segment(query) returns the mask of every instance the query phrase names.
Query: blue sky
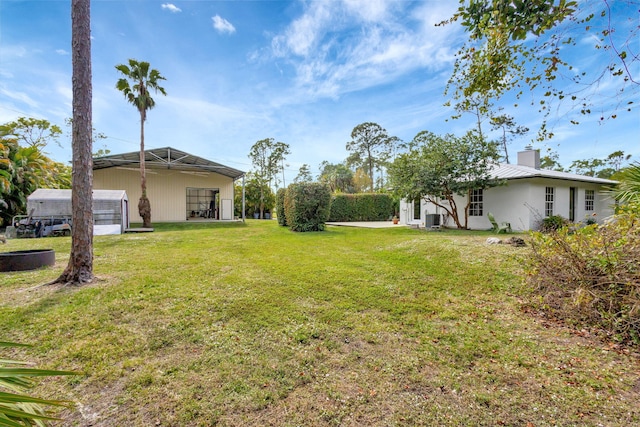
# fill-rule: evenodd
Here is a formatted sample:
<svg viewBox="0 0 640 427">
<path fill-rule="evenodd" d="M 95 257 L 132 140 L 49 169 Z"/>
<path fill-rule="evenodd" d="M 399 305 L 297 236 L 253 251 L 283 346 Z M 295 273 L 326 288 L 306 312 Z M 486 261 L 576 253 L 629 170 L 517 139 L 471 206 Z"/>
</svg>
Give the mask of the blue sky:
<svg viewBox="0 0 640 427">
<path fill-rule="evenodd" d="M 93 0 L 92 9 L 93 115 L 95 129 L 108 137 L 93 148 L 107 148 L 114 154 L 139 150 L 139 114 L 114 87 L 119 76 L 114 66 L 131 58 L 147 61 L 165 76 L 166 97 L 156 95 L 157 107 L 149 112 L 145 128 L 147 148 L 170 146 L 246 171 L 252 169 L 247 154 L 255 141 L 268 137 L 290 144 L 292 153 L 287 160 L 287 181 L 291 181 L 303 163 L 309 164 L 315 176 L 321 161 L 341 162 L 348 156 L 345 146 L 354 127 L 363 122 L 377 122 L 391 134 L 409 142 L 419 131 L 462 134 L 473 126 L 473 117 L 447 121 L 453 112 L 445 105 L 444 88 L 452 70 L 454 55 L 466 36 L 457 24 L 437 28 L 434 24 L 451 16 L 458 2 L 433 0 L 413 1 L 404 0 L 208 1 Z M 45 0 L 29 1 L 1 0 L 0 5 L 0 124 L 24 116 L 45 119 L 62 126 L 71 113 L 70 1 Z M 599 121 L 599 113 L 585 118 L 562 107 L 550 116 L 555 138 L 533 146 L 557 150 L 565 167 L 574 159 L 601 158 L 618 149 L 640 160 L 640 111 L 636 105 L 632 112 L 620 111 L 615 120 Z M 596 51 L 585 32 L 577 34 L 583 38 L 569 55 L 577 70 L 599 70 L 607 52 Z M 505 102 L 505 110 L 520 124 L 536 130 L 542 117 L 531 104 L 540 98 L 527 95 L 517 109 Z M 595 90 L 595 103 L 638 101 L 637 85 L 621 97 L 611 97 L 613 90 L 606 79 Z M 613 17 L 621 27 L 639 25 L 638 8 L 618 0 Z M 46 150 L 55 160 L 66 162 L 72 158 L 69 137 L 63 136 L 60 147 L 49 145 Z M 536 136 L 533 130 L 525 137 L 510 143 L 511 158 Z M 582 123 L 578 126 L 567 124 L 573 113 Z M 631 42 L 636 54 L 640 53 L 640 39 Z M 640 80 L 637 60 L 630 71 Z"/>
</svg>

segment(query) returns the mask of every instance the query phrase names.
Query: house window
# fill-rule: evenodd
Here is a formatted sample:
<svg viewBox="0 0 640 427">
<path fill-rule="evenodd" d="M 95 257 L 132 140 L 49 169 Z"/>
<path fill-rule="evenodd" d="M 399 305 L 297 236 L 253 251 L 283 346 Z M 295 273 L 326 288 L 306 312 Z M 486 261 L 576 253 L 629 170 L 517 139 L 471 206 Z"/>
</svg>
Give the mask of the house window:
<svg viewBox="0 0 640 427">
<path fill-rule="evenodd" d="M 483 192 L 482 188 L 477 190 L 472 190 L 470 197 L 470 201 L 469 216 L 483 216 Z"/>
<path fill-rule="evenodd" d="M 593 190 L 585 190 L 585 211 L 594 211 L 595 191 Z"/>
<path fill-rule="evenodd" d="M 548 217 L 553 216 L 554 206 L 554 187 L 546 187 L 545 190 L 545 217 Z"/>
</svg>

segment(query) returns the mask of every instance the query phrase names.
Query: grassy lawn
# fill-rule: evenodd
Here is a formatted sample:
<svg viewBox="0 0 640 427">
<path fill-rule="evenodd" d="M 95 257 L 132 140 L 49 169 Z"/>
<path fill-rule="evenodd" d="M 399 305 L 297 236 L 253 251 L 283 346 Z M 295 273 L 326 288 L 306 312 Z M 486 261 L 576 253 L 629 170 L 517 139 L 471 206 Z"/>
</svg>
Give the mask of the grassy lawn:
<svg viewBox="0 0 640 427">
<path fill-rule="evenodd" d="M 608 345 L 586 334 L 533 318 L 522 310 L 523 294 L 519 260 L 529 249 L 485 244 L 487 232 L 425 232 L 402 227 L 376 230 L 333 226 L 320 233 L 293 233 L 272 221 L 249 221 L 245 224 L 191 224 L 157 225 L 154 233 L 96 237 L 94 269 L 99 281 L 81 288 L 30 288 L 58 277 L 68 260 L 70 237 L 12 240 L 0 249 L 55 248 L 56 267 L 32 272 L 0 273 L 0 339 L 35 344 L 9 356 L 36 361 L 39 367 L 80 370 L 87 375 L 41 381 L 35 394 L 74 401 L 74 407 L 60 413 L 66 426 L 265 426 L 414 426 L 418 425 L 599 426 L 640 425 L 640 360 L 637 354 Z"/>
</svg>

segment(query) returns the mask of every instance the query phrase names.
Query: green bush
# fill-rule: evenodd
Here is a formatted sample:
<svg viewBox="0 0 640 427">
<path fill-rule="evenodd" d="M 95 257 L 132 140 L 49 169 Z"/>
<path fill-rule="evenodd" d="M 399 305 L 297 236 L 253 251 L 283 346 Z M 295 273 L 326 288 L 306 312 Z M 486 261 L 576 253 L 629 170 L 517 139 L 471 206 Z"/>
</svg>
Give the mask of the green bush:
<svg viewBox="0 0 640 427">
<path fill-rule="evenodd" d="M 278 223 L 282 226 L 286 226 L 287 224 L 284 205 L 285 201 L 286 189 L 284 188 L 279 188 L 276 193 L 276 214 Z"/>
<path fill-rule="evenodd" d="M 583 327 L 593 327 L 604 330 L 617 341 L 640 344 L 640 217 L 637 211 L 629 210 L 615 216 L 604 225 L 590 225 L 580 228 L 561 227 L 558 231 L 547 233 L 534 233 L 532 237 L 532 253 L 526 267 L 527 279 L 532 289 L 540 298 L 540 308 L 554 316 Z"/>
<path fill-rule="evenodd" d="M 321 231 L 325 229 L 325 224 L 329 217 L 330 204 L 331 196 L 329 187 L 318 183 L 297 183 L 289 185 L 285 194 L 284 207 L 286 221 L 291 230 L 303 232 L 310 231 Z"/>
<path fill-rule="evenodd" d="M 559 215 L 553 215 L 542 219 L 539 228 L 541 232 L 546 233 L 557 231 L 565 226 L 569 225 L 569 221 L 561 216 Z"/>
<path fill-rule="evenodd" d="M 331 204 L 330 221 L 338 221 L 342 222 L 355 221 L 383 221 L 387 220 L 393 216 L 397 209 L 396 204 L 389 194 L 346 194 L 336 195 L 332 197 Z"/>
</svg>

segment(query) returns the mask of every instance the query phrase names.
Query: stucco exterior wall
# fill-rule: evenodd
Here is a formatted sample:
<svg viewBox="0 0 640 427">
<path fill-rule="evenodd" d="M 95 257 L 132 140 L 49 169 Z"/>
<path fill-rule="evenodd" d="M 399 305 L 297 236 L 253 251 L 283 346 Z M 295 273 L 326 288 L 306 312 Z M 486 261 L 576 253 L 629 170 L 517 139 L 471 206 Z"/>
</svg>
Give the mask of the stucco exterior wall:
<svg viewBox="0 0 640 427">
<path fill-rule="evenodd" d="M 570 215 L 570 201 L 571 187 L 575 188 L 576 193 L 574 214 L 576 222 L 584 221 L 589 217 L 601 222 L 607 217 L 613 214 L 613 201 L 603 191 L 603 186 L 598 184 L 583 182 L 541 178 L 528 178 L 522 179 L 509 180 L 506 185 L 483 190 L 483 216 L 469 216 L 467 224 L 468 228 L 477 230 L 490 229 L 491 225 L 487 217 L 487 213 L 491 212 L 498 222 L 509 222 L 514 231 L 537 230 L 545 213 L 545 187 L 554 187 L 554 201 L 553 214 L 569 219 Z M 423 226 L 425 222 L 426 214 L 445 214 L 444 210 L 422 200 L 420 212 L 421 216 L 419 223 Z M 400 222 L 406 224 L 411 222 L 413 218 L 413 203 L 402 200 L 400 205 L 401 211 Z M 585 190 L 593 190 L 595 194 L 594 211 L 585 211 Z M 459 211 L 460 222 L 464 222 L 464 207 L 466 203 L 466 197 L 455 196 L 455 200 Z M 456 227 L 453 219 L 449 218 L 444 225 L 451 227 Z"/>
<path fill-rule="evenodd" d="M 225 200 L 230 200 L 231 206 L 231 219 L 233 219 L 233 179 L 219 174 L 208 172 L 194 172 L 169 169 L 147 169 L 147 195 L 151 203 L 151 214 L 152 222 L 170 222 L 186 220 L 186 188 L 216 188 L 220 190 L 220 209 L 223 203 L 228 206 L 229 202 L 223 202 Z M 137 204 L 141 194 L 139 169 L 131 168 L 108 168 L 94 170 L 94 189 L 111 189 L 126 190 L 130 203 L 131 222 L 142 222 L 142 218 L 138 215 Z"/>
</svg>

